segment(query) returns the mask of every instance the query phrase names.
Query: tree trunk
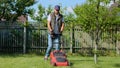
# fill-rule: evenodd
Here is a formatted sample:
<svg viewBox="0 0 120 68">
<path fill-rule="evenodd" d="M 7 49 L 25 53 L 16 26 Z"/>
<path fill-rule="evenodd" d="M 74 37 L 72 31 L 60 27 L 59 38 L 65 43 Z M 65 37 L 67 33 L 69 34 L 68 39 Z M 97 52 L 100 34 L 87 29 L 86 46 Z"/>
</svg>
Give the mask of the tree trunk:
<svg viewBox="0 0 120 68">
<path fill-rule="evenodd" d="M 96 65 L 97 63 L 97 54 L 95 52 L 94 57 L 94 61 Z M 95 47 L 95 50 L 97 50 L 97 47 Z"/>
<path fill-rule="evenodd" d="M 114 4 L 116 0 L 113 0 L 113 2 Z"/>
<path fill-rule="evenodd" d="M 94 57 L 95 64 L 97 64 L 97 60 L 98 62 L 97 57 L 97 53 L 98 41 L 98 33 L 96 36 L 95 42 L 96 42 L 95 46 L 95 50 Z"/>
<path fill-rule="evenodd" d="M 25 25 L 26 25 L 26 22 L 24 22 L 24 31 L 23 35 L 24 33 L 23 42 L 23 54 L 27 53 L 26 52 L 26 44 L 27 40 L 26 42 L 27 38 L 26 35 L 27 37 L 27 29 Z"/>
<path fill-rule="evenodd" d="M 118 43 L 116 46 L 116 54 L 119 55 L 120 53 L 118 46 Z"/>
<path fill-rule="evenodd" d="M 93 35 L 95 35 L 95 41 L 96 43 L 94 51 L 95 49 L 94 57 L 94 61 L 96 65 L 98 61 L 97 58 L 97 48 L 99 40 L 98 37 L 99 39 L 99 28 L 100 28 L 98 24 L 99 24 L 99 16 L 96 16 L 96 21 L 97 19 L 96 24 L 96 28 L 97 26 L 96 31 L 95 33 L 97 33 Z M 97 9 L 96 12 L 98 15 L 99 13 L 100 1 L 101 0 L 98 0 L 98 2 L 96 8 Z"/>
</svg>

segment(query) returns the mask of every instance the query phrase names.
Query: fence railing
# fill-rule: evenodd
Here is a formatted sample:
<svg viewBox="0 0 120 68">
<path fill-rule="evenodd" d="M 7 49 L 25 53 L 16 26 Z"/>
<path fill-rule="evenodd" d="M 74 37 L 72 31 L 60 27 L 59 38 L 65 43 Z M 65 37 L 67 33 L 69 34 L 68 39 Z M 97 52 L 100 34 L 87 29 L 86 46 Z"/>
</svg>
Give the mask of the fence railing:
<svg viewBox="0 0 120 68">
<path fill-rule="evenodd" d="M 11 53 L 17 53 L 15 52 L 21 53 L 25 53 L 23 52 L 27 53 L 32 52 L 45 53 L 46 49 L 48 45 L 47 34 L 48 36 L 47 30 L 46 28 L 32 27 L 28 27 L 24 26 L 24 27 L 16 26 L 0 26 L 0 52 Z M 62 42 L 63 47 L 66 52 L 70 51 L 71 48 L 73 52 L 81 52 L 81 53 L 85 51 L 86 50 L 88 50 L 92 51 L 94 47 L 95 41 L 91 38 L 90 34 L 87 33 L 83 31 L 79 28 L 72 29 L 74 30 L 74 38 L 70 38 L 72 37 L 72 34 L 70 30 L 65 30 L 63 33 L 62 40 L 61 44 Z M 114 50 L 116 48 L 113 42 L 113 37 L 111 37 L 112 36 L 106 33 L 102 33 L 104 34 L 101 36 L 105 38 L 100 40 L 100 44 L 98 49 L 100 50 L 103 49 L 103 50 L 108 49 L 112 49 Z M 118 48 L 120 48 L 120 40 L 118 40 L 117 43 Z M 106 39 L 105 37 L 110 37 L 108 38 Z M 26 28 L 26 29 L 24 32 L 25 27 Z M 74 43 L 72 42 L 70 41 L 74 41 Z M 120 32 L 117 33 L 120 34 Z M 72 44 L 72 48 L 71 46 Z M 88 52 L 90 51 L 86 51 Z M 27 35 L 24 35 L 25 34 Z"/>
</svg>

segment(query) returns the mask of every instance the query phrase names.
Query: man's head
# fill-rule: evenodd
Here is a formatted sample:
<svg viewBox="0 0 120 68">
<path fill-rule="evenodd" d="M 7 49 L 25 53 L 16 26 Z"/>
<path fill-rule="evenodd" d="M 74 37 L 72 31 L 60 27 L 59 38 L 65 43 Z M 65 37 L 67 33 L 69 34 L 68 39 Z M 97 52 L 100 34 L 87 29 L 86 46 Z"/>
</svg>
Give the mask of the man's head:
<svg viewBox="0 0 120 68">
<path fill-rule="evenodd" d="M 60 10 L 60 6 L 59 5 L 55 5 L 54 10 L 56 14 L 58 14 Z"/>
</svg>

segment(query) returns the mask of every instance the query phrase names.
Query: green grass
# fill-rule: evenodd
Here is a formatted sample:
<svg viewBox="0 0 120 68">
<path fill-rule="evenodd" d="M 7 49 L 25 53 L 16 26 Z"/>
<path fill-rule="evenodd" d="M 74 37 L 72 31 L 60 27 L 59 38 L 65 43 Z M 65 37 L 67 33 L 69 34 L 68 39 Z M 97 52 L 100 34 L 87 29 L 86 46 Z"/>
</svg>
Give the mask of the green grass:
<svg viewBox="0 0 120 68">
<path fill-rule="evenodd" d="M 69 61 L 71 62 L 71 66 L 65 67 L 55 67 L 51 66 L 49 60 L 48 61 L 44 61 L 43 58 L 45 56 L 35 55 L 2 55 L 4 54 L 0 55 L 0 68 L 120 68 L 120 57 L 99 57 L 98 60 L 99 60 L 98 64 L 94 64 L 93 57 L 89 57 L 73 56 L 68 56 Z"/>
</svg>

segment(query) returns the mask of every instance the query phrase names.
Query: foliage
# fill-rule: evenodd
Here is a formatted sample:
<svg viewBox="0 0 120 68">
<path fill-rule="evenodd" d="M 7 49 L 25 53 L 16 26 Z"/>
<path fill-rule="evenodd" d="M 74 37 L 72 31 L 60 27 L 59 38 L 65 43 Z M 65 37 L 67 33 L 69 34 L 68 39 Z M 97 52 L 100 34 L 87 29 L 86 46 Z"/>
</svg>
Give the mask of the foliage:
<svg viewBox="0 0 120 68">
<path fill-rule="evenodd" d="M 90 34 L 95 36 L 93 37 L 96 42 L 98 43 L 98 42 L 101 37 L 102 33 L 105 33 L 103 32 L 109 29 L 112 27 L 114 27 L 115 24 L 118 24 L 119 26 L 120 18 L 119 20 L 120 16 L 119 17 L 120 8 L 118 7 L 110 7 L 106 6 L 108 5 L 110 1 L 108 0 L 88 0 L 88 2 L 82 5 L 76 5 L 76 8 L 75 6 L 74 10 L 77 16 L 77 24 L 78 22 L 81 26 L 82 30 L 84 30 L 84 31 L 92 33 L 93 34 Z"/>
<path fill-rule="evenodd" d="M 78 22 L 81 26 L 82 30 L 87 31 L 85 32 L 90 32 L 93 39 L 94 41 L 95 39 L 95 43 L 94 47 L 95 45 L 94 55 L 95 63 L 97 63 L 97 48 L 99 44 L 99 42 L 103 32 L 106 30 L 107 30 L 112 26 L 114 25 L 112 24 L 118 24 L 118 22 L 120 22 L 119 16 L 120 17 L 118 14 L 120 12 L 119 10 L 120 8 L 116 7 L 112 7 L 112 8 L 107 7 L 107 6 L 110 2 L 110 0 L 88 0 L 86 3 L 80 6 L 81 5 L 77 5 L 74 9 L 75 12 L 77 16 L 77 20 Z"/>
<path fill-rule="evenodd" d="M 30 14 L 30 17 L 39 24 L 41 24 L 46 27 L 47 25 L 47 17 L 52 11 L 52 6 L 50 4 L 46 10 L 45 7 L 43 7 L 40 3 L 38 6 L 38 10 L 37 12 L 34 8 L 32 11 L 32 14 Z"/>
<path fill-rule="evenodd" d="M 33 10 L 32 15 L 31 14 L 32 19 L 38 21 L 38 22 L 42 22 L 43 18 L 43 16 L 45 13 L 45 9 L 42 5 L 38 5 L 38 12 L 35 11 L 37 10 Z"/>
<path fill-rule="evenodd" d="M 76 6 L 75 9 L 74 9 L 77 16 L 78 23 L 80 23 L 81 27 L 86 31 L 94 31 L 98 28 L 99 30 L 103 30 L 106 28 L 104 27 L 108 27 L 106 25 L 110 24 L 111 22 L 111 18 L 109 13 L 109 9 L 105 6 L 108 5 L 103 3 L 103 5 L 100 5 L 99 3 L 99 7 L 97 10 L 97 4 L 95 4 L 99 2 L 95 0 L 92 1 L 91 0 L 89 4 L 89 2 L 82 5 L 81 6 L 79 5 Z"/>
<path fill-rule="evenodd" d="M 8 21 L 16 21 L 17 17 L 21 15 L 22 15 L 26 14 L 24 15 L 29 14 L 31 13 L 31 9 L 29 7 L 33 5 L 34 3 L 35 5 L 35 0 L 0 0 L 0 12 L 1 10 L 0 15 L 0 19 L 4 18 L 5 19 Z"/>
</svg>

